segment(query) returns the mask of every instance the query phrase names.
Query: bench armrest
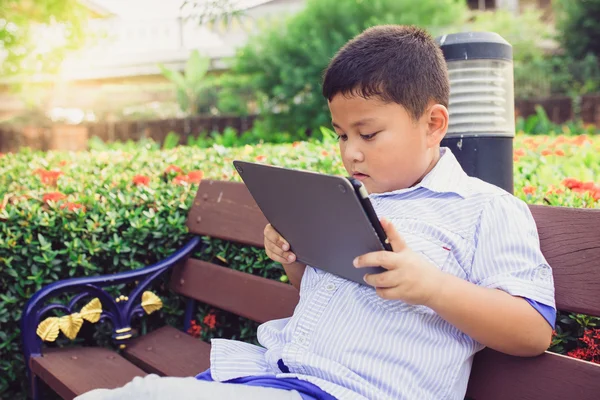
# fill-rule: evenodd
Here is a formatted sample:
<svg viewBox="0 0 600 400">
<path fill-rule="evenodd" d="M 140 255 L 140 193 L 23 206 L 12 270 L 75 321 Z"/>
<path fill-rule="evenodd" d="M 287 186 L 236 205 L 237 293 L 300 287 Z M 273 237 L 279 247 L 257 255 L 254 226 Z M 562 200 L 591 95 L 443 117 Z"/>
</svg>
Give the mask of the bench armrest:
<svg viewBox="0 0 600 400">
<path fill-rule="evenodd" d="M 179 262 L 187 258 L 202 240 L 196 236 L 180 249 L 168 257 L 154 264 L 136 270 L 101 276 L 73 278 L 55 282 L 40 289 L 29 299 L 24 308 L 21 320 L 21 334 L 26 365 L 29 366 L 29 359 L 33 356 L 39 356 L 41 352 L 42 339 L 37 333 L 40 321 L 50 310 L 60 310 L 65 312 L 67 320 L 61 325 L 57 317 L 44 319 L 46 324 L 42 330 L 48 333 L 48 341 L 55 340 L 59 330 L 67 334 L 66 323 L 78 331 L 84 319 L 94 322 L 108 318 L 112 323 L 114 328 L 113 339 L 117 341 L 130 338 L 130 322 L 132 317 L 143 315 L 145 309 L 147 313 L 153 312 L 153 308 L 160 300 L 150 292 L 143 292 L 153 280 Z M 122 296 L 115 299 L 105 291 L 102 287 L 112 286 L 133 281 L 140 281 L 129 297 Z M 71 299 L 68 305 L 58 304 L 52 304 L 44 306 L 47 300 L 67 292 L 79 294 Z M 93 299 L 88 305 L 79 311 L 72 309 L 86 296 Z M 141 304 L 145 298 L 147 304 Z"/>
</svg>

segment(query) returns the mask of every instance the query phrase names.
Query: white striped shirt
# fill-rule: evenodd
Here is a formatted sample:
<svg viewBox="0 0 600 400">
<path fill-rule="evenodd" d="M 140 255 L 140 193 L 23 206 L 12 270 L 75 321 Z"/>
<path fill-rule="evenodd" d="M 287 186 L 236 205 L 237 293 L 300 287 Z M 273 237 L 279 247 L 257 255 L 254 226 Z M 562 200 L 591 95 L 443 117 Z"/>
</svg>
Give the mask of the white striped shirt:
<svg viewBox="0 0 600 400">
<path fill-rule="evenodd" d="M 214 380 L 223 381 L 245 376 L 272 374 L 277 377 L 295 377 L 312 383 L 339 399 L 464 399 L 473 357 L 483 346 L 441 318 L 428 307 L 410 305 L 398 300 L 385 300 L 377 296 L 373 288 L 355 283 L 308 266 L 301 281 L 300 301 L 292 317 L 268 322 L 259 326 L 258 339 L 262 347 L 237 341 L 212 339 L 211 373 Z M 481 286 L 499 289 L 555 308 L 552 272 L 540 250 L 536 226 L 526 204 L 503 190 L 466 175 L 451 152 L 443 147 L 441 160 L 417 186 L 388 193 L 369 195 L 377 214 L 391 220 L 410 248 L 421 253 L 442 270 Z M 289 369 L 290 373 L 283 373 L 276 364 L 280 358 Z"/>
</svg>

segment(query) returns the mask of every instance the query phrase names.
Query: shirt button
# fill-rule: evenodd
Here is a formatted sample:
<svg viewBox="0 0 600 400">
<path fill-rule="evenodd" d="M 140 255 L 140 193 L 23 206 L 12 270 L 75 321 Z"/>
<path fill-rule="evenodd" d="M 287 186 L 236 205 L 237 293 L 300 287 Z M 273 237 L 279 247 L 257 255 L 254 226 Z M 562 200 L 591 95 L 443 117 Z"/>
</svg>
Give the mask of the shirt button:
<svg viewBox="0 0 600 400">
<path fill-rule="evenodd" d="M 334 291 L 336 287 L 335 284 L 331 283 L 330 283 L 326 285 L 326 290 L 332 292 L 330 291 Z"/>
<path fill-rule="evenodd" d="M 549 267 L 545 265 L 540 265 L 542 266 L 538 267 L 537 274 L 538 279 L 543 280 L 541 281 L 546 281 L 551 279 L 551 272 Z"/>
</svg>

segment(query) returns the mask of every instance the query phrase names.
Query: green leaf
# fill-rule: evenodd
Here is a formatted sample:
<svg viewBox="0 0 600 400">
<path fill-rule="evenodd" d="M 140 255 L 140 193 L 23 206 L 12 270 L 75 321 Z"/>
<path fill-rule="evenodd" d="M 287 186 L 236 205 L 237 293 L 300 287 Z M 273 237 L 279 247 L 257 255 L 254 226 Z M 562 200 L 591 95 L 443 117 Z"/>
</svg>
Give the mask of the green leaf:
<svg viewBox="0 0 600 400">
<path fill-rule="evenodd" d="M 159 64 L 158 66 L 163 76 L 175 84 L 178 89 L 180 88 L 185 89 L 187 84 L 185 77 L 178 71 L 168 68 L 162 64 Z"/>
<path fill-rule="evenodd" d="M 210 65 L 210 58 L 201 56 L 198 50 L 194 49 L 191 52 L 186 64 L 185 69 L 185 82 L 187 87 L 193 91 L 199 90 L 202 84 L 203 80 L 207 73 Z"/>
</svg>

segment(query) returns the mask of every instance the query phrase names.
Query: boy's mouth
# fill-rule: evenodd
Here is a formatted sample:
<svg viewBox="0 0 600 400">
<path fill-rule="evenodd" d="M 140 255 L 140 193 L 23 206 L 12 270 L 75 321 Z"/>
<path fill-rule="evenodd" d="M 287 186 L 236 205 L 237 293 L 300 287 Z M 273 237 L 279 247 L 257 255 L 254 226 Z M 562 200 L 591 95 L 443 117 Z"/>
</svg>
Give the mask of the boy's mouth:
<svg viewBox="0 0 600 400">
<path fill-rule="evenodd" d="M 356 179 L 360 181 L 361 181 L 369 177 L 368 175 L 361 173 L 356 172 L 351 176 Z"/>
</svg>

